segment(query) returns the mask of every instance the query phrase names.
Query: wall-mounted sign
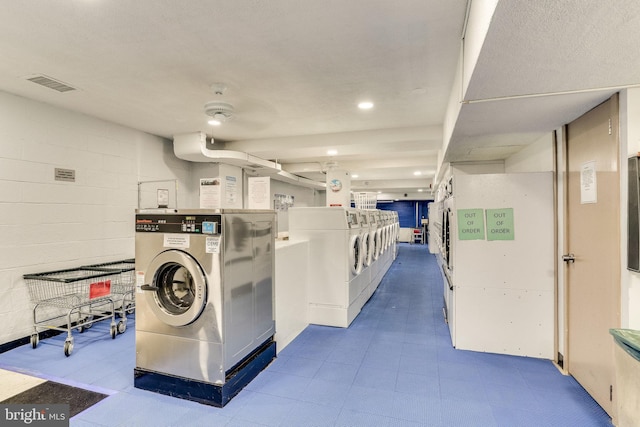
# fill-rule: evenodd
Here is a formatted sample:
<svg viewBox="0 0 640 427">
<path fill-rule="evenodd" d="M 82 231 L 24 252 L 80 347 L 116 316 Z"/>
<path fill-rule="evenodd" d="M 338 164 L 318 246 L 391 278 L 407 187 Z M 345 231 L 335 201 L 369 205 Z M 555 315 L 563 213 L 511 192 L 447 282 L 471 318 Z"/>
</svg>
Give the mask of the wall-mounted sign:
<svg viewBox="0 0 640 427">
<path fill-rule="evenodd" d="M 247 200 L 249 209 L 271 209 L 270 194 L 270 177 L 248 177 L 248 198 Z"/>
<path fill-rule="evenodd" d="M 581 204 L 597 203 L 597 190 L 596 167 L 596 161 L 590 161 L 582 164 L 580 174 L 581 198 Z"/>
<path fill-rule="evenodd" d="M 237 180 L 235 176 L 226 176 L 225 183 L 225 187 L 226 201 L 227 205 L 233 205 L 237 202 L 238 191 Z"/>
<path fill-rule="evenodd" d="M 457 212 L 458 238 L 460 240 L 484 240 L 485 236 L 484 227 L 484 220 L 483 209 L 459 209 Z"/>
<path fill-rule="evenodd" d="M 54 178 L 56 181 L 60 181 L 75 182 L 75 170 L 69 169 L 55 168 L 54 171 Z"/>
<path fill-rule="evenodd" d="M 505 208 L 501 209 L 487 209 L 486 212 L 487 236 L 487 240 L 491 241 L 500 240 L 514 240 L 514 217 L 513 208 Z"/>
<path fill-rule="evenodd" d="M 217 209 L 221 208 L 221 183 L 219 178 L 204 178 L 200 180 L 200 209 Z"/>
</svg>

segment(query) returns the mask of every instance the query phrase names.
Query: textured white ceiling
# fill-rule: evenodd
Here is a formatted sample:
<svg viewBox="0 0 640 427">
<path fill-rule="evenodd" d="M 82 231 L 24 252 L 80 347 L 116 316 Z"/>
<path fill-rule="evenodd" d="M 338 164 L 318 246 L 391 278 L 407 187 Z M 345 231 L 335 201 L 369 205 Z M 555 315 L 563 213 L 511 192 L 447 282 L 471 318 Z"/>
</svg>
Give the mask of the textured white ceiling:
<svg viewBox="0 0 640 427">
<path fill-rule="evenodd" d="M 430 184 L 442 143 L 442 125 L 459 57 L 467 0 L 322 0 L 191 0 L 184 2 L 165 0 L 64 0 L 3 1 L 0 17 L 0 89 L 169 138 L 175 134 L 202 131 L 231 148 L 283 163 L 283 168 L 298 171 L 331 161 L 359 175 L 353 189 L 375 186 L 404 194 Z M 640 3 L 635 0 L 598 1 L 594 0 L 500 0 L 465 96 L 467 101 L 634 84 L 640 82 L 640 33 Z M 447 161 L 500 159 L 516 151 L 524 144 L 574 118 L 606 98 L 614 88 L 591 93 L 463 104 L 446 157 Z M 237 111 L 233 120 L 216 129 L 207 125 L 203 106 L 214 99 L 232 103 Z M 42 73 L 79 89 L 60 94 L 31 83 L 25 78 Z M 373 111 L 359 111 L 355 105 L 364 98 L 376 102 Z M 228 87 L 222 96 L 213 94 L 211 84 L 223 81 Z M 340 152 L 331 158 L 325 152 L 332 147 Z M 318 169 L 307 174 L 322 180 Z M 417 178 L 412 173 L 418 169 L 424 174 Z"/>
<path fill-rule="evenodd" d="M 640 84 L 640 3 L 636 0 L 617 0 L 612 2 L 588 0 L 509 0 L 499 2 L 466 96 L 467 100 L 537 94 L 577 91 Z"/>
<path fill-rule="evenodd" d="M 449 148 L 444 157 L 447 161 L 492 160 L 507 157 L 543 134 L 570 122 L 605 100 L 620 89 L 640 84 L 640 2 L 633 0 L 606 2 L 591 0 L 503 0 L 498 3 L 476 66 L 472 74 Z"/>
</svg>

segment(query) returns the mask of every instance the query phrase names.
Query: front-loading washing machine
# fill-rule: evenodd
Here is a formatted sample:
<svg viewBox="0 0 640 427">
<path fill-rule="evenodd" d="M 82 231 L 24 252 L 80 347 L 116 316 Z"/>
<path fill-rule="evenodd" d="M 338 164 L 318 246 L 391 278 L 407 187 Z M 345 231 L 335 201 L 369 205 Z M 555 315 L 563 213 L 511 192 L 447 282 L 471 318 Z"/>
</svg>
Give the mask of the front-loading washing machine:
<svg viewBox="0 0 640 427">
<path fill-rule="evenodd" d="M 275 356 L 273 298 L 275 235 L 275 213 L 270 211 L 227 210 L 179 210 L 175 211 L 139 211 L 136 215 L 135 263 L 136 268 L 136 350 L 135 387 L 216 406 L 223 406 L 263 369 Z"/>
<path fill-rule="evenodd" d="M 384 228 L 383 218 L 380 210 L 375 210 L 373 213 L 375 226 L 372 230 L 375 228 L 374 237 L 374 247 L 371 283 L 371 293 L 375 292 L 381 281 L 383 274 L 384 276 L 383 268 L 384 270 L 383 255 L 383 226 Z"/>
<path fill-rule="evenodd" d="M 392 253 L 390 249 L 391 245 L 391 228 L 390 211 L 380 211 L 382 226 L 383 245 L 382 246 L 383 249 L 381 254 L 382 270 L 383 271 L 382 276 L 387 272 L 391 264 L 392 260 Z"/>
<path fill-rule="evenodd" d="M 392 217 L 392 250 L 393 258 L 394 262 L 397 257 L 398 248 L 399 226 L 399 219 L 397 211 L 391 211 Z"/>
<path fill-rule="evenodd" d="M 362 267 L 361 276 L 363 276 L 362 285 L 365 291 L 367 289 L 371 281 L 371 268 L 373 257 L 373 243 L 370 230 L 370 216 L 368 210 L 360 210 L 361 228 L 360 236 L 361 236 Z"/>
</svg>

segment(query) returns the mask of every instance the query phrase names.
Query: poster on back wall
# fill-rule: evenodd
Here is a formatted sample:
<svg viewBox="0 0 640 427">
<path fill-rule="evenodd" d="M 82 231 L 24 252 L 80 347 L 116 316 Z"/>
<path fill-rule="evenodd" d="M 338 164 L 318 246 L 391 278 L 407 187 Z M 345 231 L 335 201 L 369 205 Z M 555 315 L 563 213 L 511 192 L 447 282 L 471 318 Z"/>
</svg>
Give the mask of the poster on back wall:
<svg viewBox="0 0 640 427">
<path fill-rule="evenodd" d="M 248 177 L 248 209 L 271 209 L 270 196 L 270 177 Z"/>
<path fill-rule="evenodd" d="M 200 209 L 221 209 L 221 185 L 219 178 L 201 178 L 200 181 Z"/>
<path fill-rule="evenodd" d="M 233 206 L 236 202 L 238 198 L 238 193 L 237 178 L 234 176 L 226 176 L 225 182 L 226 206 Z"/>
</svg>

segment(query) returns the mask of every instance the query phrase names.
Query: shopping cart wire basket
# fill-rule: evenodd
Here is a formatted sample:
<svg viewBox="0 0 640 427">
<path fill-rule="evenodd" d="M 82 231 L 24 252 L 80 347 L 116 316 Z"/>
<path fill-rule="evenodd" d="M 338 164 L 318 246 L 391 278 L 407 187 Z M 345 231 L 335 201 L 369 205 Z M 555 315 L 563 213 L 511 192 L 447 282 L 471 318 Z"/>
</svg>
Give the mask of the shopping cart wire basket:
<svg viewBox="0 0 640 427">
<path fill-rule="evenodd" d="M 110 333 L 112 340 L 117 334 L 119 329 L 125 328 L 125 324 L 116 324 L 114 304 L 111 294 L 112 283 L 118 280 L 118 274 L 113 272 L 100 271 L 78 268 L 24 275 L 30 299 L 33 304 L 33 322 L 34 332 L 31 336 L 31 345 L 35 350 L 39 341 L 39 331 L 48 329 L 67 332 L 67 336 L 64 346 L 64 353 L 67 357 L 72 353 L 74 340 L 71 330 L 76 329 L 81 333 L 86 329 L 90 328 L 93 323 L 111 318 Z M 64 318 L 66 325 L 60 325 Z M 56 310 L 51 308 L 63 309 Z"/>
</svg>

